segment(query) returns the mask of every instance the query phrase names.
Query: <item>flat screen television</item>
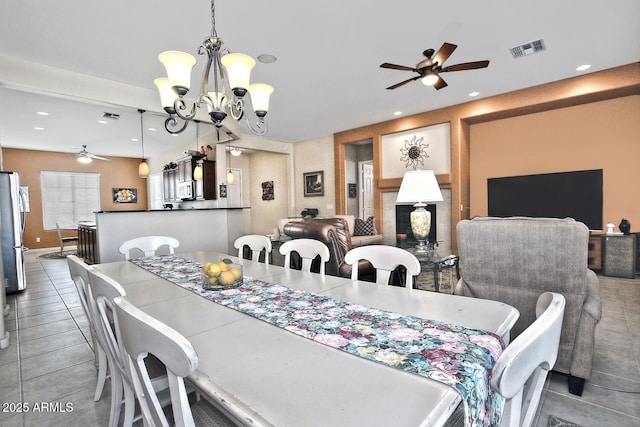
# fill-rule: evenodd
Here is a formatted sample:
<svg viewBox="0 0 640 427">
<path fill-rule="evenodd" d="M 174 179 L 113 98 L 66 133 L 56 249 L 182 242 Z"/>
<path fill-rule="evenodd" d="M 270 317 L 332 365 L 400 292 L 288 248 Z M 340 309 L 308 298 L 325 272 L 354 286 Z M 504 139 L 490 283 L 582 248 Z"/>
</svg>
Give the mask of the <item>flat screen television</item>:
<svg viewBox="0 0 640 427">
<path fill-rule="evenodd" d="M 591 170 L 493 178 L 488 178 L 488 215 L 498 217 L 522 216 L 533 217 L 565 218 L 569 217 L 583 223 L 591 230 L 602 230 L 603 225 L 603 169 Z"/>
</svg>

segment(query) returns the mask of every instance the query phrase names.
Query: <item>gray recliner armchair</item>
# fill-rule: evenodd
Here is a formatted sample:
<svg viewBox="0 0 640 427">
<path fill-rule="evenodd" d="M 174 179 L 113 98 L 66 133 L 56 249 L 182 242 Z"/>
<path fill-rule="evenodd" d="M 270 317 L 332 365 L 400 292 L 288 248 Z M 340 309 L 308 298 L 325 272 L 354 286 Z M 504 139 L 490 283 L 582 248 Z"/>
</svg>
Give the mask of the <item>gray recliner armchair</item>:
<svg viewBox="0 0 640 427">
<path fill-rule="evenodd" d="M 480 217 L 459 222 L 456 227 L 461 277 L 453 293 L 460 295 L 502 301 L 520 310 L 520 317 L 511 331 L 512 340 L 536 320 L 535 311 L 537 298 L 544 292 L 554 292 L 562 294 L 567 299 L 557 360 L 553 370 L 568 375 L 569 391 L 573 394 L 582 395 L 585 380 L 591 377 L 595 335 L 595 328 L 601 317 L 600 286 L 595 273 L 587 268 L 587 255 L 589 231 L 585 225 L 572 219 L 528 218 L 519 217 L 503 218 Z"/>
</svg>

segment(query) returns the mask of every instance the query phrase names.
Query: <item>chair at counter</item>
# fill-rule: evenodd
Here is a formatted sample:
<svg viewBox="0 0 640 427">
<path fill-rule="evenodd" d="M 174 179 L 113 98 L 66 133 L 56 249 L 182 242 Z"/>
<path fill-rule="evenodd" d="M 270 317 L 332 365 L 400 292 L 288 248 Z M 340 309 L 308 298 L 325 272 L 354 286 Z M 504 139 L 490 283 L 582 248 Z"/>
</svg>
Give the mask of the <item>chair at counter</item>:
<svg viewBox="0 0 640 427">
<path fill-rule="evenodd" d="M 62 256 L 64 249 L 66 243 L 70 243 L 73 242 L 77 243 L 78 242 L 78 238 L 77 236 L 73 236 L 63 237 L 62 235 L 62 231 L 59 225 L 60 224 L 56 222 L 56 227 L 60 243 L 60 255 Z"/>
<path fill-rule="evenodd" d="M 120 253 L 125 255 L 125 259 L 129 260 L 133 254 L 142 252 L 144 257 L 155 255 L 160 248 L 164 246 L 168 246 L 169 254 L 174 254 L 174 249 L 179 246 L 179 241 L 174 238 L 166 236 L 143 236 L 126 241 L 120 246 L 119 251 Z"/>
</svg>

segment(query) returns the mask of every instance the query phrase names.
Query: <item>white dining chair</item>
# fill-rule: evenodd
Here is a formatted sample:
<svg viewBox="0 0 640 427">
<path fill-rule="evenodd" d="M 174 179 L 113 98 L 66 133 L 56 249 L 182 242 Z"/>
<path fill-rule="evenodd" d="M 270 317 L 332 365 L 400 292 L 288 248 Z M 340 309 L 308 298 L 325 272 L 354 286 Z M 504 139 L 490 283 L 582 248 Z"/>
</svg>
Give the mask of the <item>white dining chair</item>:
<svg viewBox="0 0 640 427">
<path fill-rule="evenodd" d="M 91 267 L 75 255 L 67 256 L 67 261 L 71 278 L 74 283 L 80 299 L 83 311 L 88 322 L 95 358 L 94 362 L 98 370 L 97 382 L 93 400 L 98 402 L 101 398 L 105 383 L 108 376 L 108 365 L 106 353 L 101 341 L 98 338 L 96 330 L 96 320 L 93 316 L 89 306 L 88 296 L 89 278 L 89 271 Z"/>
<path fill-rule="evenodd" d="M 312 263 L 315 258 L 319 256 L 320 258 L 320 269 L 319 273 L 324 276 L 325 272 L 325 263 L 330 259 L 330 253 L 328 247 L 321 241 L 313 239 L 302 238 L 300 239 L 293 239 L 282 244 L 279 249 L 280 254 L 284 255 L 284 268 L 290 268 L 291 253 L 296 251 L 302 260 L 302 266 L 301 271 L 310 272 Z"/>
<path fill-rule="evenodd" d="M 419 260 L 411 253 L 403 249 L 394 246 L 380 245 L 366 245 L 354 248 L 345 254 L 344 261 L 352 266 L 351 275 L 352 279 L 357 280 L 358 276 L 358 261 L 363 260 L 369 261 L 376 271 L 376 283 L 385 285 L 389 284 L 389 280 L 392 272 L 399 266 L 403 266 L 406 270 L 406 274 L 404 283 L 407 288 L 411 288 L 413 283 L 413 277 L 418 275 L 421 269 Z"/>
<path fill-rule="evenodd" d="M 194 404 L 190 405 L 183 379 L 194 371 L 198 364 L 198 357 L 192 345 L 183 335 L 134 306 L 126 297 L 116 297 L 114 301 L 116 330 L 123 349 L 129 370 L 132 374 L 135 390 L 144 420 L 145 425 L 154 426 L 167 426 L 171 425 L 160 403 L 144 360 L 150 355 L 154 355 L 166 368 L 172 405 L 173 422 L 178 427 L 200 425 L 230 427 L 236 425 L 219 410 L 203 399 L 197 400 Z"/>
<path fill-rule="evenodd" d="M 166 236 L 143 236 L 126 241 L 120 246 L 119 251 L 120 253 L 125 255 L 125 259 L 129 260 L 133 251 L 138 251 L 144 254 L 145 257 L 155 255 L 159 248 L 167 245 L 169 254 L 174 254 L 174 249 L 179 247 L 179 241 L 174 238 Z"/>
<path fill-rule="evenodd" d="M 122 356 L 111 321 L 113 317 L 112 310 L 113 299 L 118 296 L 123 296 L 127 294 L 119 283 L 100 272 L 93 270 L 89 270 L 88 302 L 96 322 L 97 337 L 102 344 L 106 351 L 111 381 L 111 401 L 109 425 L 113 427 L 118 426 L 124 396 L 124 412 L 123 426 L 132 426 L 135 406 L 135 397 L 130 376 L 125 368 Z"/>
<path fill-rule="evenodd" d="M 534 418 L 548 371 L 552 369 L 557 358 L 566 298 L 557 293 L 545 292 L 538 298 L 536 306 L 536 320 L 507 346 L 494 365 L 490 381 L 490 385 L 493 390 L 505 398 L 505 402 L 501 427 L 529 427 Z"/>
<path fill-rule="evenodd" d="M 265 250 L 265 263 L 269 265 L 271 258 L 272 244 L 270 239 L 263 235 L 253 235 L 245 235 L 238 238 L 234 241 L 234 246 L 238 251 L 238 257 L 243 259 L 243 250 L 245 246 L 248 246 L 252 253 L 251 260 L 258 262 L 261 251 Z"/>
</svg>

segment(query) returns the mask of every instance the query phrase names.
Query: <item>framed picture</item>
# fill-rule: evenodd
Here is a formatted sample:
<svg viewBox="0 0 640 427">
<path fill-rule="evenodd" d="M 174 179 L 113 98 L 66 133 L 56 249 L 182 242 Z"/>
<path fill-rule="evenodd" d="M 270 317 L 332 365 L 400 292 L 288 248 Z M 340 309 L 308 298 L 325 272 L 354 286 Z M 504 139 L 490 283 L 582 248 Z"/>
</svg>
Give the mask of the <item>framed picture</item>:
<svg viewBox="0 0 640 427">
<path fill-rule="evenodd" d="M 137 188 L 113 188 L 113 203 L 137 203 Z"/>
<path fill-rule="evenodd" d="M 357 196 L 357 187 L 355 183 L 349 183 L 348 186 L 348 194 L 349 198 L 356 198 Z"/>
<path fill-rule="evenodd" d="M 227 196 L 227 188 L 226 184 L 220 184 L 219 187 L 219 192 L 220 198 L 226 198 Z"/>
<path fill-rule="evenodd" d="M 267 181 L 262 183 L 262 200 L 274 200 L 274 185 L 273 181 Z"/>
<path fill-rule="evenodd" d="M 324 186 L 323 171 L 317 171 L 313 172 L 303 173 L 304 191 L 304 196 L 307 197 L 320 196 L 324 196 Z"/>
</svg>

